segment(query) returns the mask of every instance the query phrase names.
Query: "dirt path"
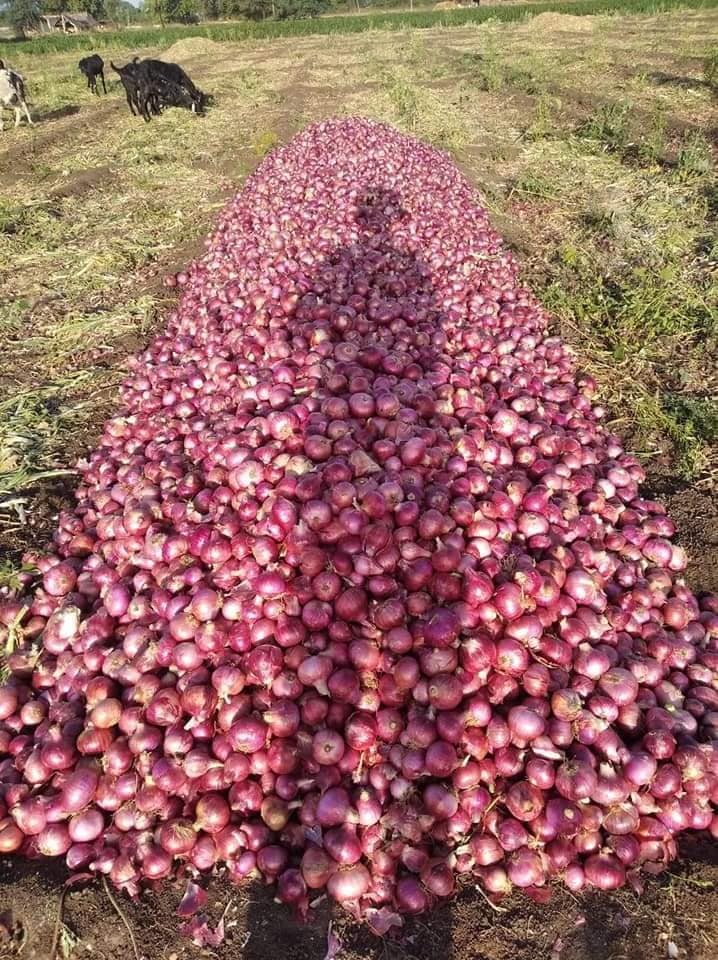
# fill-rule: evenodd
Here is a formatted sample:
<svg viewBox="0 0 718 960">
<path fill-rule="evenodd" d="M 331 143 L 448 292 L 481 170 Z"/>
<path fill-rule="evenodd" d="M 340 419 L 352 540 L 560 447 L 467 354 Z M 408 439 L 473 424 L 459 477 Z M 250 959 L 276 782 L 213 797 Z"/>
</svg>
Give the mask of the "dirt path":
<svg viewBox="0 0 718 960">
<path fill-rule="evenodd" d="M 226 940 L 217 951 L 200 950 L 179 935 L 175 911 L 183 892 L 180 886 L 164 886 L 158 893 L 144 892 L 139 902 L 120 901 L 145 960 L 180 960 L 216 956 L 226 960 L 323 960 L 329 921 L 342 942 L 341 960 L 557 960 L 658 960 L 679 949 L 678 956 L 698 960 L 714 960 L 718 926 L 717 909 L 718 850 L 695 842 L 687 849 L 690 865 L 678 863 L 666 880 L 649 882 L 641 898 L 626 890 L 616 895 L 593 894 L 576 898 L 558 889 L 550 903 L 537 907 L 521 896 L 510 897 L 496 913 L 469 887 L 427 917 L 407 921 L 399 937 L 381 942 L 337 910 L 333 914 L 326 900 L 317 906 L 310 924 L 295 923 L 284 908 L 272 899 L 271 890 L 255 882 L 236 887 L 215 879 L 208 888 L 212 928 L 225 912 Z M 0 860 L 0 870 L 5 893 L 0 892 L 0 957 L 20 956 L 25 960 L 47 960 L 56 920 L 59 887 L 65 875 L 47 867 Z M 126 932 L 98 882 L 67 894 L 62 918 L 79 941 L 73 959 L 125 960 L 132 955 Z M 11 942 L 2 943 L 2 925 L 15 931 Z"/>
</svg>

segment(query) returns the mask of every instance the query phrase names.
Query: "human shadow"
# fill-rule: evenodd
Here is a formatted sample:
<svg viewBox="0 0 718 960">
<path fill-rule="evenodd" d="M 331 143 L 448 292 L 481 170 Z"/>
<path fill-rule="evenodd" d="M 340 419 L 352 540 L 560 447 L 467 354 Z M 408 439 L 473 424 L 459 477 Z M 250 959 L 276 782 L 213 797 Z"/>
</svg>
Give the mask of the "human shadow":
<svg viewBox="0 0 718 960">
<path fill-rule="evenodd" d="M 292 343 L 303 339 L 320 347 L 325 339 L 357 346 L 346 361 L 330 358 L 328 348 L 321 364 L 311 364 L 317 381 L 310 394 L 319 403 L 330 397 L 349 397 L 351 378 L 385 379 L 402 406 L 392 418 L 403 436 L 415 436 L 417 427 L 432 425 L 449 440 L 445 417 L 433 413 L 432 400 L 441 394 L 440 384 L 448 381 L 444 331 L 449 319 L 434 288 L 430 266 L 418 254 L 409 227 L 410 215 L 396 192 L 378 183 L 365 186 L 358 196 L 352 225 L 356 230 L 355 241 L 327 252 L 300 283 L 303 291 L 284 330 L 291 364 Z M 297 920 L 286 905 L 274 902 L 274 889 L 257 880 L 248 885 L 239 925 L 245 942 L 243 960 L 274 960 L 278 957 L 322 960 L 327 950 L 328 925 L 350 955 L 376 960 L 406 956 L 427 960 L 453 960 L 452 902 L 436 903 L 431 911 L 392 927 L 384 938 L 377 937 L 365 923 L 353 921 L 350 914 L 319 891 L 311 891 L 308 923 Z M 369 455 L 366 471 L 380 482 L 386 479 L 376 451 L 383 432 L 370 416 L 353 424 L 350 435 L 341 438 L 342 456 L 350 456 L 352 445 Z M 431 855 L 449 854 L 449 847 L 424 840 L 423 844 Z M 395 907 L 377 898 L 362 899 L 361 907 Z M 384 834 L 385 847 L 402 836 L 387 827 Z M 298 866 L 303 848 L 297 844 L 292 851 L 291 866 Z M 266 415 L 270 409 L 265 401 L 252 412 L 257 416 Z M 327 463 L 319 463 L 303 477 L 322 473 Z M 279 842 L 298 843 L 293 829 Z M 362 860 L 371 871 L 372 856 Z M 340 386 L 336 377 L 344 377 L 347 387 Z M 483 904 L 488 919 L 492 912 Z M 227 320 L 228 334 L 234 324 Z M 421 779 L 415 796 L 420 795 Z"/>
<path fill-rule="evenodd" d="M 685 89 L 690 89 L 698 87 L 704 87 L 711 88 L 711 84 L 706 80 L 702 78 L 670 74 L 665 72 L 658 71 L 648 74 L 649 78 L 656 86 L 673 86 Z"/>
<path fill-rule="evenodd" d="M 44 122 L 62 119 L 69 116 L 73 116 L 79 113 L 81 109 L 77 104 L 68 104 L 44 113 L 37 118 Z"/>
</svg>

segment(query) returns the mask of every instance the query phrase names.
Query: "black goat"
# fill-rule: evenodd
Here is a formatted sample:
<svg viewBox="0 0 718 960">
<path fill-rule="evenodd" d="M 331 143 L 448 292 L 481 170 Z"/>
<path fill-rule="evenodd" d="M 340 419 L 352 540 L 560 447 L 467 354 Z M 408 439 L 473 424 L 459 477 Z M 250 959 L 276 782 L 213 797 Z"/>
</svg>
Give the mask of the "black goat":
<svg viewBox="0 0 718 960">
<path fill-rule="evenodd" d="M 104 75 L 104 63 L 101 57 L 97 54 L 93 54 L 80 60 L 78 65 L 80 70 L 86 78 L 88 87 L 94 94 L 99 95 L 99 91 L 97 87 L 97 78 L 101 78 L 104 93 L 107 94 Z"/>
<path fill-rule="evenodd" d="M 184 90 L 191 100 L 191 108 L 193 112 L 202 112 L 206 101 L 205 95 L 196 87 L 187 74 L 179 65 L 152 59 L 146 59 L 139 64 L 147 73 L 148 77 L 158 82 L 176 86 Z"/>
<path fill-rule="evenodd" d="M 151 60 L 140 61 L 136 56 L 132 62 L 122 67 L 117 67 L 111 61 L 110 66 L 120 75 L 120 79 L 125 89 L 128 104 L 133 115 L 139 114 L 148 122 L 153 114 L 158 115 L 165 106 L 181 106 L 196 112 L 201 112 L 205 102 L 205 95 L 197 89 L 184 71 L 177 65 Z"/>
<path fill-rule="evenodd" d="M 138 60 L 136 56 L 133 62 L 127 64 L 123 67 L 118 67 L 110 60 L 110 66 L 119 76 L 125 91 L 128 105 L 133 115 L 140 115 L 149 123 L 151 113 L 159 114 L 160 110 L 159 100 L 154 91 L 148 86 L 145 74 L 139 68 Z"/>
</svg>

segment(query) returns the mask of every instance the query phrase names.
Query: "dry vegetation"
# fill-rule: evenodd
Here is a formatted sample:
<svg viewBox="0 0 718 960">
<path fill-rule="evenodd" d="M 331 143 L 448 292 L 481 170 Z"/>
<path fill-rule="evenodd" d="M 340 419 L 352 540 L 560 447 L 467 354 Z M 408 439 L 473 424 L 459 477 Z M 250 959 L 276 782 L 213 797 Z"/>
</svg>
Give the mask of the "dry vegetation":
<svg viewBox="0 0 718 960">
<path fill-rule="evenodd" d="M 556 315 L 556 327 L 574 344 L 581 364 L 596 372 L 615 427 L 647 464 L 652 488 L 668 498 L 685 540 L 694 547 L 693 582 L 718 589 L 718 276 L 718 189 L 715 173 L 717 12 L 703 10 L 650 17 L 573 17 L 547 13 L 525 23 L 222 44 L 188 37 L 167 51 L 142 49 L 180 62 L 216 100 L 204 119 L 174 110 L 148 125 L 131 117 L 113 77 L 108 98 L 92 99 L 76 67 L 77 54 L 17 55 L 12 62 L 27 77 L 38 125 L 2 134 L 0 153 L 0 333 L 0 545 L 5 548 L 0 577 L 11 578 L 23 547 L 43 541 L 74 483 L 72 468 L 113 406 L 125 356 L 139 348 L 170 306 L 160 278 L 195 255 L 219 208 L 265 152 L 313 119 L 338 114 L 371 114 L 450 151 L 486 200 L 497 226 L 516 250 L 526 278 Z M 551 908 L 531 908 L 519 899 L 498 915 L 468 892 L 397 947 L 374 947 L 349 928 L 345 957 L 447 957 L 463 960 L 589 960 L 646 960 L 668 956 L 705 960 L 715 956 L 718 933 L 715 851 L 697 848 L 698 866 L 678 866 L 640 901 L 631 893 L 576 902 L 564 893 Z M 244 892 L 231 909 L 237 919 L 222 957 L 322 957 L 324 933 L 283 922 L 265 894 Z M 67 896 L 67 957 L 127 957 L 122 925 L 106 933 L 108 905 L 99 892 Z M 22 956 L 47 957 L 57 889 L 32 866 L 16 868 L 10 899 L 28 942 Z M 198 956 L 173 934 L 176 891 L 129 910 L 147 957 Z M 0 888 L 0 957 L 6 899 Z M 231 893 L 217 886 L 218 916 Z"/>
</svg>

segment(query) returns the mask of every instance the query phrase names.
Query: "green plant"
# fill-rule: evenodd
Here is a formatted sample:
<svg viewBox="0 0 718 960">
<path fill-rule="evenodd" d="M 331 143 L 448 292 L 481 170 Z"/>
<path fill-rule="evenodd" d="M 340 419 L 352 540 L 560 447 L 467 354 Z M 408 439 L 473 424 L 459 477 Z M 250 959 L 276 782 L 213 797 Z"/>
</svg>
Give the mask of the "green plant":
<svg viewBox="0 0 718 960">
<path fill-rule="evenodd" d="M 550 311 L 579 327 L 586 355 L 598 364 L 606 385 L 610 388 L 609 402 L 618 423 L 630 431 L 632 448 L 646 458 L 671 449 L 675 473 L 686 481 L 695 481 L 709 466 L 710 447 L 718 437 L 718 412 L 714 401 L 691 399 L 665 392 L 658 370 L 672 354 L 671 343 L 694 336 L 704 337 L 710 311 L 699 293 L 692 293 L 673 267 L 657 273 L 639 269 L 613 280 L 597 274 L 593 259 L 572 250 L 570 256 L 561 258 L 570 271 L 579 271 L 578 284 L 572 287 L 567 274 L 549 284 L 542 293 L 542 301 Z"/>
<path fill-rule="evenodd" d="M 552 183 L 547 177 L 540 173 L 536 173 L 529 170 L 520 176 L 514 184 L 513 191 L 520 196 L 527 197 L 532 197 L 551 200 L 556 199 L 554 187 Z"/>
<path fill-rule="evenodd" d="M 464 62 L 470 67 L 474 81 L 479 88 L 488 92 L 494 92 L 502 87 L 504 80 L 498 53 L 490 37 L 482 48 L 481 53 L 466 55 Z"/>
<path fill-rule="evenodd" d="M 708 55 L 705 59 L 703 68 L 705 83 L 712 89 L 718 92 L 718 47 L 715 47 Z"/>
<path fill-rule="evenodd" d="M 678 178 L 684 182 L 709 176 L 713 170 L 714 165 L 711 145 L 701 133 L 694 132 L 683 140 L 679 149 L 676 166 Z"/>
<path fill-rule="evenodd" d="M 640 140 L 637 146 L 637 154 L 640 161 L 647 164 L 661 163 L 664 159 L 666 150 L 666 119 L 663 113 L 659 112 L 656 116 L 648 134 Z"/>
<path fill-rule="evenodd" d="M 249 92 L 255 92 L 261 85 L 261 80 L 257 72 L 250 67 L 239 72 L 238 77 L 243 87 Z"/>
<path fill-rule="evenodd" d="M 265 156 L 278 145 L 279 141 L 278 135 L 274 131 L 268 130 L 264 130 L 255 137 L 252 143 L 253 152 L 261 159 Z"/>
<path fill-rule="evenodd" d="M 59 939 L 59 952 L 64 960 L 69 960 L 80 943 L 80 939 L 71 931 L 67 925 L 63 923 L 61 927 Z"/>
<path fill-rule="evenodd" d="M 515 87 L 531 95 L 541 94 L 544 92 L 545 82 L 543 66 L 528 57 L 524 57 L 519 65 L 509 65 L 505 71 L 505 81 Z"/>
<path fill-rule="evenodd" d="M 401 122 L 405 124 L 411 130 L 415 130 L 419 112 L 419 105 L 417 91 L 415 87 L 403 78 L 395 77 L 388 87 L 389 97 Z"/>
<path fill-rule="evenodd" d="M 0 645 L 0 683 L 6 679 L 9 673 L 4 661 L 14 653 L 16 649 L 22 645 L 24 637 L 24 631 L 20 624 L 27 611 L 27 607 L 22 607 L 15 618 L 8 624 L 4 643 Z M 14 590 L 19 589 L 21 585 L 17 577 L 21 571 L 14 571 L 14 578 L 8 578 L 7 584 Z M 0 568 L 0 583 L 2 583 L 2 568 Z"/>
<path fill-rule="evenodd" d="M 606 150 L 613 152 L 621 152 L 626 148 L 629 136 L 629 122 L 631 107 L 630 102 L 625 101 L 605 104 L 597 110 L 581 125 L 577 131 L 580 137 L 599 143 Z"/>
<path fill-rule="evenodd" d="M 530 141 L 540 141 L 546 139 L 551 136 L 554 127 L 553 118 L 553 112 L 555 101 L 549 94 L 542 93 L 539 98 L 531 124 L 526 130 L 524 134 L 525 138 Z"/>
<path fill-rule="evenodd" d="M 677 420 L 686 424 L 698 438 L 711 443 L 718 441 L 718 401 L 713 397 L 704 397 L 686 396 L 678 394 L 667 394 L 664 398 L 664 406 Z"/>
</svg>

